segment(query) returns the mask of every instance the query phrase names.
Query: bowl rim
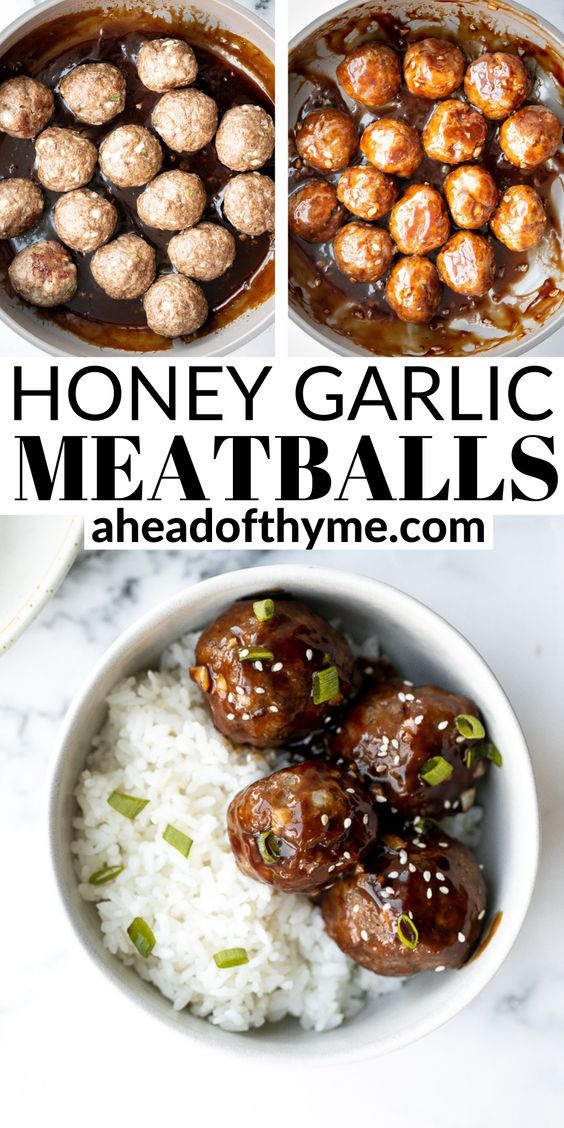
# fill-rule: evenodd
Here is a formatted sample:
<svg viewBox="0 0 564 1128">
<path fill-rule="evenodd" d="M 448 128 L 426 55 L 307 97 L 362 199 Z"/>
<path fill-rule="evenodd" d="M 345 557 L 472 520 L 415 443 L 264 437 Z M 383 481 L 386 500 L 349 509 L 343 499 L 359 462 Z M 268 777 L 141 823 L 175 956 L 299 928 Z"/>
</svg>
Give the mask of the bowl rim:
<svg viewBox="0 0 564 1128">
<path fill-rule="evenodd" d="M 84 523 L 81 517 L 58 518 L 65 522 L 65 527 L 53 556 L 36 581 L 32 590 L 8 622 L 0 623 L 0 656 L 8 650 L 28 628 L 53 596 L 66 577 L 83 545 Z M 30 516 L 26 519 L 33 523 L 34 518 Z M 34 520 L 46 520 L 44 516 Z M 20 516 L 15 514 L 5 516 Z"/>
</svg>

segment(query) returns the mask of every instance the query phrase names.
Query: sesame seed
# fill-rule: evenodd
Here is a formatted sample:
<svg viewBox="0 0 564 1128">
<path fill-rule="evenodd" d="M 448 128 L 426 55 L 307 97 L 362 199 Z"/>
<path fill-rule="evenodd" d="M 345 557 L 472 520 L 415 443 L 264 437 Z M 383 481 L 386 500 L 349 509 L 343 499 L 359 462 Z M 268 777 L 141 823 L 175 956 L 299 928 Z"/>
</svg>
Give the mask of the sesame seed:
<svg viewBox="0 0 564 1128">
<path fill-rule="evenodd" d="M 431 888 L 428 888 L 427 891 L 427 899 L 432 899 L 433 893 Z"/>
<path fill-rule="evenodd" d="M 236 688 L 236 692 L 239 696 L 243 696 L 245 692 L 244 688 L 241 686 L 237 686 Z"/>
<path fill-rule="evenodd" d="M 431 878 L 431 873 L 428 869 L 423 872 L 423 878 L 425 882 L 429 882 Z"/>
<path fill-rule="evenodd" d="M 485 914 L 485 909 L 484 909 L 478 914 L 478 918 L 476 918 L 480 921 L 484 918 Z"/>
<path fill-rule="evenodd" d="M 424 717 L 421 713 L 414 718 L 414 722 L 416 725 L 420 725 L 423 721 Z"/>
<path fill-rule="evenodd" d="M 446 895 L 448 895 L 449 891 L 448 887 L 444 885 L 442 885 L 438 888 L 440 892 Z"/>
<path fill-rule="evenodd" d="M 389 912 L 391 913 L 392 912 L 392 908 L 389 903 L 384 903 L 382 906 L 383 911 Z"/>
<path fill-rule="evenodd" d="M 328 872 L 330 873 L 334 871 L 336 867 L 335 864 L 331 864 L 328 868 Z"/>
<path fill-rule="evenodd" d="M 242 659 L 247 657 L 249 653 L 249 649 L 247 648 L 242 648 L 239 653 L 239 657 Z"/>
<path fill-rule="evenodd" d="M 275 705 L 270 705 L 269 707 L 269 711 L 272 713 L 278 713 L 278 707 Z"/>
<path fill-rule="evenodd" d="M 452 804 L 451 803 L 449 800 L 445 800 L 444 804 L 444 808 L 446 809 L 450 809 Z"/>
<path fill-rule="evenodd" d="M 271 666 L 271 671 L 274 672 L 278 672 L 283 669 L 283 663 L 281 662 L 277 662 Z"/>
<path fill-rule="evenodd" d="M 456 737 L 456 743 L 459 744 L 463 743 L 464 742 L 466 738 L 464 736 L 460 735 Z"/>
<path fill-rule="evenodd" d="M 254 663 L 254 667 L 256 671 L 262 672 L 263 670 L 263 666 L 262 661 L 258 660 Z"/>
<path fill-rule="evenodd" d="M 380 774 L 385 773 L 387 769 L 385 764 L 381 763 L 383 764 L 378 764 L 376 767 L 376 773 Z"/>
<path fill-rule="evenodd" d="M 386 796 L 380 794 L 375 796 L 376 802 L 381 803 L 385 803 L 388 801 L 387 800 Z"/>
<path fill-rule="evenodd" d="M 363 817 L 363 824 L 366 825 L 368 824 L 369 818 L 368 814 L 366 812 Z"/>
<path fill-rule="evenodd" d="M 387 896 L 392 897 L 395 893 L 395 891 L 393 887 L 389 886 L 386 886 L 384 890 Z"/>
<path fill-rule="evenodd" d="M 439 965 L 434 969 L 436 973 L 437 972 L 442 972 L 445 970 L 445 966 L 443 965 Z"/>
<path fill-rule="evenodd" d="M 233 693 L 231 691 L 228 695 L 227 699 L 229 703 L 233 703 L 234 699 Z"/>
<path fill-rule="evenodd" d="M 408 856 L 406 851 L 405 850 L 401 850 L 399 854 L 399 858 L 400 864 L 404 865 L 407 864 Z"/>
<path fill-rule="evenodd" d="M 438 881 L 445 881 L 445 877 L 443 873 L 438 871 L 436 873 L 436 877 Z"/>
<path fill-rule="evenodd" d="M 242 714 L 242 720 L 246 721 L 250 719 L 250 714 L 246 712 Z"/>
<path fill-rule="evenodd" d="M 343 854 L 343 858 L 347 860 L 351 860 L 351 856 L 349 852 L 348 851 L 344 851 Z"/>
<path fill-rule="evenodd" d="M 466 939 L 464 933 L 460 932 L 458 934 L 458 940 L 460 943 L 464 943 Z"/>
<path fill-rule="evenodd" d="M 368 935 L 367 931 L 363 929 L 360 933 L 361 939 L 365 942 L 369 941 L 368 940 Z"/>
<path fill-rule="evenodd" d="M 448 848 L 448 844 L 449 845 L 446 841 L 440 841 L 439 840 L 438 845 L 443 848 Z"/>
<path fill-rule="evenodd" d="M 360 910 L 360 906 L 359 904 L 355 904 L 352 909 L 353 914 L 357 914 Z"/>
<path fill-rule="evenodd" d="M 400 757 L 399 754 L 395 754 L 393 758 L 393 763 L 395 766 L 399 765 L 400 761 Z"/>
<path fill-rule="evenodd" d="M 352 818 L 348 817 L 344 819 L 343 825 L 344 829 L 348 829 L 352 824 Z"/>
<path fill-rule="evenodd" d="M 265 691 L 264 687 L 256 687 L 255 691 L 256 693 L 261 695 L 265 693 Z"/>
<path fill-rule="evenodd" d="M 411 873 L 415 873 L 416 872 L 416 868 L 414 864 L 410 862 L 408 865 L 408 868 Z"/>
<path fill-rule="evenodd" d="M 365 667 L 364 672 L 365 674 L 369 675 L 373 674 L 374 670 L 372 666 L 369 666 Z"/>
<path fill-rule="evenodd" d="M 321 816 L 321 822 L 323 826 L 327 826 L 329 822 L 329 818 L 327 814 L 323 813 Z"/>
<path fill-rule="evenodd" d="M 347 794 L 355 794 L 355 789 L 353 788 L 347 788 L 345 789 Z"/>
<path fill-rule="evenodd" d="M 404 693 L 400 691 L 397 695 L 398 700 L 403 703 L 406 701 L 406 697 Z"/>
<path fill-rule="evenodd" d="M 388 874 L 388 878 L 390 879 L 394 879 L 398 878 L 399 874 L 398 871 L 393 871 Z"/>
<path fill-rule="evenodd" d="M 389 737 L 385 734 L 382 737 L 382 745 L 385 746 L 389 745 L 390 741 Z"/>
<path fill-rule="evenodd" d="M 377 756 L 380 758 L 386 757 L 388 753 L 387 752 L 387 747 L 383 747 L 378 751 Z"/>
<path fill-rule="evenodd" d="M 405 695 L 405 698 L 406 702 L 412 702 L 416 699 L 415 698 L 413 694 L 410 693 Z"/>
<path fill-rule="evenodd" d="M 414 683 L 411 681 L 403 679 L 403 684 L 409 687 L 413 687 Z"/>
<path fill-rule="evenodd" d="M 338 727 L 337 727 L 335 731 L 338 736 L 342 731 L 342 727 L 340 726 Z"/>
<path fill-rule="evenodd" d="M 307 649 L 306 652 L 306 660 L 311 661 L 313 657 L 313 652 L 311 649 Z"/>
<path fill-rule="evenodd" d="M 235 714 L 231 712 L 227 714 L 227 719 L 231 721 L 235 719 Z"/>
<path fill-rule="evenodd" d="M 441 731 L 447 728 L 448 726 L 448 721 L 446 720 L 442 720 L 444 721 L 439 722 L 437 726 L 437 729 Z"/>
<path fill-rule="evenodd" d="M 398 740 L 394 738 L 391 742 L 393 748 L 397 750 L 399 749 L 399 744 Z"/>
</svg>

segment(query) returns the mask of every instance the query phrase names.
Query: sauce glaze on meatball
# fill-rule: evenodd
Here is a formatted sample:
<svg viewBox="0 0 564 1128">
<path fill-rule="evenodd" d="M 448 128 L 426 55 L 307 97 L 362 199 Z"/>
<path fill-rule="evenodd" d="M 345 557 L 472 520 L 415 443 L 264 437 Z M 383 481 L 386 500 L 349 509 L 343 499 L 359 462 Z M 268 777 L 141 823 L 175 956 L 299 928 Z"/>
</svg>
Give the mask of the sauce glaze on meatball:
<svg viewBox="0 0 564 1128">
<path fill-rule="evenodd" d="M 295 142 L 298 153 L 304 162 L 322 171 L 328 172 L 340 170 L 350 163 L 357 150 L 357 137 L 356 128 L 351 117 L 342 111 L 334 108 L 328 108 L 310 112 L 295 128 Z"/>
<path fill-rule="evenodd" d="M 116 300 L 133 300 L 140 297 L 148 288 L 154 279 L 156 270 L 156 256 L 154 248 L 139 236 L 132 234 L 125 234 L 97 250 L 91 261 L 92 274 L 100 287 L 111 297 Z"/>
<path fill-rule="evenodd" d="M 529 105 L 520 110 L 503 123 L 500 132 L 500 145 L 507 160 L 517 168 L 528 169 L 535 168 L 553 156 L 559 148 L 562 138 L 562 126 L 556 115 L 546 107 L 535 105 Z"/>
<path fill-rule="evenodd" d="M 523 252 L 532 248 L 538 244 L 544 233 L 547 221 L 547 216 L 540 196 L 530 185 L 512 185 L 503 195 L 498 207 L 490 223 L 491 230 L 498 239 L 512 251 Z"/>
<path fill-rule="evenodd" d="M 428 38 L 409 45 L 404 58 L 404 76 L 407 87 L 414 95 L 429 99 L 441 99 L 449 96 L 461 85 L 466 67 L 466 60 L 462 51 L 450 41 L 438 38 Z"/>
<path fill-rule="evenodd" d="M 377 43 L 364 43 L 350 52 L 338 66 L 336 71 L 338 82 L 349 97 L 356 101 L 368 106 L 379 106 L 390 102 L 398 93 L 401 83 L 401 66 L 397 53 L 388 46 Z"/>
<path fill-rule="evenodd" d="M 85 186 L 92 179 L 97 159 L 97 151 L 95 146 L 88 138 L 73 130 L 56 127 L 50 127 L 40 134 L 35 143 L 35 148 L 37 159 L 37 176 L 43 186 L 53 191 L 65 192 Z"/>
<path fill-rule="evenodd" d="M 487 125 L 484 117 L 478 110 L 459 100 L 447 100 L 436 106 L 423 132 L 423 145 L 428 156 L 435 160 L 449 164 L 456 164 L 480 158 L 483 152 L 487 136 Z"/>
<path fill-rule="evenodd" d="M 406 122 L 389 118 L 381 118 L 367 126 L 361 137 L 360 147 L 367 160 L 382 172 L 403 177 L 411 176 L 419 166 L 423 158 L 423 152 L 419 135 L 415 129 Z"/>
<path fill-rule="evenodd" d="M 482 227 L 491 217 L 497 205 L 499 193 L 495 180 L 482 165 L 462 165 L 452 170 L 444 180 L 443 189 L 453 220 L 457 226 L 467 229 L 476 229 Z"/>
<path fill-rule="evenodd" d="M 211 141 L 217 129 L 218 117 L 217 105 L 214 100 L 201 91 L 193 89 L 180 89 L 165 93 L 157 103 L 152 112 L 152 124 L 163 140 L 173 151 L 190 153 L 199 151 Z"/>
<path fill-rule="evenodd" d="M 204 292 L 197 283 L 181 274 L 169 274 L 159 277 L 144 294 L 143 303 L 148 325 L 156 334 L 170 339 L 195 333 L 206 321 L 208 314 L 208 305 Z"/>
<path fill-rule="evenodd" d="M 495 277 L 496 267 L 494 251 L 488 239 L 471 231 L 459 231 L 444 245 L 437 258 L 437 268 L 442 281 L 453 291 L 475 298 L 484 296 L 491 288 Z"/>
<path fill-rule="evenodd" d="M 419 184 L 410 186 L 392 210 L 390 216 L 390 230 L 393 238 L 402 253 L 406 255 L 424 255 L 443 245 L 448 238 L 450 231 L 450 224 L 447 209 L 444 201 L 438 190 L 427 184 Z"/>
<path fill-rule="evenodd" d="M 8 80 L 0 85 L 0 130 L 15 138 L 30 139 L 36 136 L 45 126 L 54 114 L 54 99 L 51 90 L 36 79 L 26 76 L 19 76 Z"/>
<path fill-rule="evenodd" d="M 111 238 L 118 221 L 118 211 L 112 203 L 95 192 L 88 189 L 79 189 L 60 196 L 56 203 L 54 211 L 54 226 L 61 241 L 74 250 L 84 254 L 94 252 Z"/>
<path fill-rule="evenodd" d="M 235 106 L 226 111 L 217 130 L 215 138 L 216 153 L 221 163 L 230 169 L 241 172 L 258 169 L 268 161 L 274 149 L 275 132 L 272 119 L 263 108 L 257 105 L 246 104 Z"/>
<path fill-rule="evenodd" d="M 192 48 L 184 41 L 172 38 L 148 40 L 141 45 L 137 61 L 137 69 L 140 80 L 146 88 L 159 93 L 163 93 L 175 88 L 190 85 L 196 78 L 198 71 L 198 64 Z"/>
<path fill-rule="evenodd" d="M 347 168 L 339 179 L 337 186 L 337 197 L 353 215 L 368 221 L 374 221 L 386 215 L 398 198 L 399 190 L 396 181 L 371 165 L 360 165 Z"/>
<path fill-rule="evenodd" d="M 126 85 L 124 76 L 117 66 L 103 62 L 81 64 L 74 68 L 62 79 L 59 89 L 68 107 L 79 120 L 94 125 L 106 124 L 125 109 Z"/>
<path fill-rule="evenodd" d="M 198 222 L 206 206 L 207 196 L 203 181 L 197 174 L 175 169 L 158 175 L 151 181 L 137 199 L 138 214 L 145 224 L 159 230 L 178 230 L 189 227 Z"/>
<path fill-rule="evenodd" d="M 386 286 L 385 297 L 393 312 L 403 321 L 414 323 L 425 323 L 431 321 L 439 309 L 441 298 L 441 285 L 435 266 L 428 258 L 419 256 L 402 257 L 392 268 Z"/>
<path fill-rule="evenodd" d="M 228 181 L 223 197 L 223 213 L 236 230 L 246 235 L 257 236 L 274 229 L 275 197 L 274 183 L 271 178 L 259 173 L 239 174 Z"/>
<path fill-rule="evenodd" d="M 123 188 L 140 186 L 148 182 L 159 172 L 163 158 L 160 144 L 153 134 L 145 127 L 134 124 L 119 126 L 104 138 L 99 151 L 99 161 L 101 170 L 108 179 L 118 187 Z"/>
<path fill-rule="evenodd" d="M 288 218 L 290 230 L 298 237 L 308 242 L 317 243 L 331 240 L 346 219 L 346 211 L 338 199 L 335 187 L 326 180 L 313 180 L 307 182 L 289 197 Z"/>
<path fill-rule="evenodd" d="M 10 265 L 8 273 L 13 289 L 28 302 L 39 307 L 50 308 L 70 300 L 77 291 L 77 269 L 68 251 L 58 242 L 51 240 L 40 240 L 28 246 L 17 254 Z"/>
<path fill-rule="evenodd" d="M 514 112 L 528 96 L 530 88 L 530 80 L 525 66 L 517 55 L 501 52 L 482 54 L 469 65 L 464 82 L 465 93 L 469 101 L 483 113 L 488 119 L 499 120 Z"/>
<path fill-rule="evenodd" d="M 333 249 L 338 269 L 354 282 L 370 283 L 379 280 L 389 270 L 395 250 L 394 244 L 387 231 L 367 223 L 353 221 L 347 224 L 338 231 L 333 241 Z"/>
<path fill-rule="evenodd" d="M 21 234 L 35 224 L 43 212 L 44 200 L 41 190 L 33 181 L 22 178 L 8 178 L 0 181 L 0 239 L 7 239 Z"/>
<path fill-rule="evenodd" d="M 236 242 L 231 232 L 218 224 L 204 222 L 187 230 L 182 231 L 171 239 L 168 248 L 168 257 L 177 270 L 186 275 L 201 281 L 211 281 L 223 275 L 234 263 L 236 252 Z"/>
</svg>

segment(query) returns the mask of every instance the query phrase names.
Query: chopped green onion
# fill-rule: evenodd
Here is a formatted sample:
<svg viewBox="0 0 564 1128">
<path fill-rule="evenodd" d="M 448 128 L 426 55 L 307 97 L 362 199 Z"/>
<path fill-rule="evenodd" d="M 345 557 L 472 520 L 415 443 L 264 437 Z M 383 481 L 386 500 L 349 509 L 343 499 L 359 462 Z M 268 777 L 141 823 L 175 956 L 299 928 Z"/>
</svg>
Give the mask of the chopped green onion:
<svg viewBox="0 0 564 1128">
<path fill-rule="evenodd" d="M 88 883 L 92 885 L 101 885 L 114 880 L 123 872 L 124 866 L 118 865 L 113 866 L 106 866 L 92 874 L 88 879 Z"/>
<path fill-rule="evenodd" d="M 253 661 L 260 660 L 271 661 L 274 657 L 273 652 L 269 649 L 256 646 L 258 647 L 243 647 L 239 649 L 238 654 L 240 661 Z"/>
<path fill-rule="evenodd" d="M 148 924 L 142 918 L 136 917 L 128 927 L 127 932 L 132 942 L 142 957 L 147 958 L 151 953 L 155 945 L 156 941 L 154 934 Z"/>
<path fill-rule="evenodd" d="M 313 676 L 313 687 L 312 691 L 313 701 L 316 706 L 332 699 L 338 695 L 340 691 L 339 677 L 337 667 L 333 665 L 325 668 L 320 671 L 315 672 Z"/>
<path fill-rule="evenodd" d="M 238 948 L 224 949 L 217 952 L 213 955 L 214 962 L 219 969 L 229 968 L 239 966 L 248 963 L 248 956 L 246 948 Z"/>
<path fill-rule="evenodd" d="M 109 797 L 107 801 L 110 806 L 124 816 L 132 820 L 145 808 L 149 800 L 129 795 L 116 790 Z"/>
<path fill-rule="evenodd" d="M 418 929 L 411 918 L 407 914 L 403 914 L 398 918 L 397 931 L 398 937 L 403 946 L 409 949 L 414 949 L 418 946 L 419 936 Z"/>
<path fill-rule="evenodd" d="M 476 717 L 472 715 L 466 715 L 462 714 L 455 717 L 455 725 L 460 735 L 467 739 L 478 740 L 484 739 L 486 734 L 485 729 L 481 721 Z"/>
<path fill-rule="evenodd" d="M 482 758 L 490 760 L 498 767 L 502 767 L 502 755 L 497 747 L 492 742 L 484 741 L 466 749 L 465 763 L 468 768 L 472 767 L 476 760 Z"/>
<path fill-rule="evenodd" d="M 431 786 L 436 786 L 446 781 L 451 777 L 453 770 L 453 766 L 443 757 L 439 755 L 427 760 L 419 774 L 420 777 L 423 781 Z"/>
<path fill-rule="evenodd" d="M 170 824 L 168 824 L 163 833 L 162 838 L 169 844 L 177 850 L 187 859 L 194 841 L 187 835 Z"/>
<path fill-rule="evenodd" d="M 256 839 L 259 852 L 263 861 L 267 864 L 274 864 L 278 862 L 280 858 L 280 852 L 275 836 L 272 831 L 266 831 L 259 834 Z"/>
<path fill-rule="evenodd" d="M 255 616 L 259 622 L 264 622 L 269 620 L 274 616 L 275 608 L 275 604 L 273 600 L 269 598 L 253 603 L 253 611 Z"/>
</svg>

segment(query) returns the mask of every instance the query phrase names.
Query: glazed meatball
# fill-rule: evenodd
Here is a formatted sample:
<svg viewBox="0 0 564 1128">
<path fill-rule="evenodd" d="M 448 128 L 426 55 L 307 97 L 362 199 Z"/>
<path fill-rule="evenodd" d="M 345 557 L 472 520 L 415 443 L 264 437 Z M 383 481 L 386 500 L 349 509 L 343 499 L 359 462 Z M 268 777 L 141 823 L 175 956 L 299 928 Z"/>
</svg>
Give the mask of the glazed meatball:
<svg viewBox="0 0 564 1128">
<path fill-rule="evenodd" d="M 229 181 L 225 189 L 223 203 L 223 214 L 236 230 L 246 235 L 257 236 L 274 229 L 275 207 L 275 198 L 274 183 L 269 177 L 259 173 L 238 174 Z"/>
<path fill-rule="evenodd" d="M 159 172 L 162 162 L 162 151 L 159 142 L 149 130 L 136 124 L 129 124 L 118 127 L 105 137 L 100 147 L 99 154 L 100 167 L 105 176 L 118 187 L 123 188 L 139 186 L 148 182 Z"/>
<path fill-rule="evenodd" d="M 9 278 L 14 290 L 27 301 L 34 305 L 47 308 L 56 306 L 71 299 L 75 294 L 77 287 L 77 269 L 68 251 L 59 242 L 48 240 L 41 240 L 27 247 L 16 255 L 9 268 Z"/>
<path fill-rule="evenodd" d="M 464 82 L 464 89 L 469 102 L 479 109 L 487 119 L 497 120 L 505 118 L 516 110 L 527 97 L 530 89 L 530 80 L 524 64 L 518 56 L 501 52 L 483 54 L 473 61 L 468 68 Z"/>
<path fill-rule="evenodd" d="M 338 269 L 354 282 L 370 283 L 378 280 L 389 270 L 395 250 L 393 242 L 387 231 L 367 223 L 351 222 L 345 226 L 338 232 L 333 241 L 333 249 Z"/>
<path fill-rule="evenodd" d="M 459 968 L 466 962 L 479 940 L 486 908 L 487 894 L 481 871 L 472 853 L 462 844 L 438 829 L 418 838 L 417 833 L 389 834 L 355 873 L 346 875 L 323 894 L 321 906 L 327 932 L 343 952 L 357 963 L 380 975 L 405 976 L 425 971 Z"/>
<path fill-rule="evenodd" d="M 232 849 L 239 867 L 248 876 L 287 892 L 314 893 L 333 883 L 338 875 L 351 869 L 361 861 L 377 835 L 378 821 L 371 803 L 358 784 L 323 761 L 307 761 L 278 771 L 249 785 L 231 801 L 227 815 L 228 832 Z"/>
<path fill-rule="evenodd" d="M 497 205 L 499 194 L 495 180 L 482 165 L 462 165 L 452 170 L 444 180 L 443 189 L 453 220 L 457 226 L 467 229 L 476 229 L 482 227 L 491 217 Z"/>
<path fill-rule="evenodd" d="M 225 113 L 221 121 L 215 137 L 215 145 L 218 158 L 222 164 L 231 169 L 240 172 L 257 169 L 266 163 L 273 153 L 275 136 L 273 120 L 262 107 L 251 104 L 234 106 Z"/>
<path fill-rule="evenodd" d="M 361 697 L 350 710 L 333 745 L 333 755 L 353 767 L 375 795 L 383 796 L 390 807 L 407 817 L 420 814 L 434 816 L 456 809 L 462 801 L 465 810 L 472 805 L 477 782 L 484 773 L 488 761 L 479 757 L 468 766 L 469 747 L 477 748 L 476 740 L 466 739 L 459 731 L 456 718 L 471 717 L 481 725 L 478 709 L 467 697 L 430 685 L 414 687 L 383 685 Z M 438 759 L 439 778 L 430 770 Z"/>
<path fill-rule="evenodd" d="M 192 48 L 185 42 L 178 39 L 168 38 L 162 39 L 148 40 L 141 46 L 137 61 L 137 69 L 140 80 L 146 88 L 159 93 L 163 93 L 175 88 L 190 85 L 196 78 L 198 71 L 198 64 Z"/>
<path fill-rule="evenodd" d="M 453 291 L 475 298 L 484 296 L 491 288 L 494 281 L 496 268 L 494 251 L 490 243 L 486 238 L 471 231 L 459 231 L 442 248 L 437 258 L 437 267 L 442 281 Z"/>
<path fill-rule="evenodd" d="M 295 140 L 297 151 L 303 161 L 319 170 L 327 172 L 340 170 L 349 164 L 356 153 L 358 144 L 355 124 L 350 116 L 342 111 L 334 108 L 325 108 L 308 114 L 296 127 Z"/>
<path fill-rule="evenodd" d="M 172 238 L 168 246 L 168 253 L 170 260 L 177 270 L 186 275 L 201 281 L 211 281 L 223 275 L 234 263 L 236 252 L 236 243 L 234 237 L 226 228 L 212 222 L 204 222 L 188 230 L 184 230 Z"/>
<path fill-rule="evenodd" d="M 153 281 L 156 271 L 156 257 L 154 249 L 142 238 L 133 234 L 125 234 L 97 250 L 91 261 L 91 270 L 97 284 L 112 298 L 118 300 L 133 300 L 143 295 Z"/>
<path fill-rule="evenodd" d="M 151 181 L 137 199 L 137 209 L 140 217 L 148 226 L 162 230 L 178 230 L 189 227 L 198 222 L 206 206 L 207 200 L 206 190 L 202 180 L 197 174 L 177 170 L 173 170 L 161 174 Z"/>
<path fill-rule="evenodd" d="M 435 160 L 449 164 L 456 164 L 481 157 L 487 136 L 487 125 L 485 119 L 477 110 L 458 100 L 447 100 L 436 106 L 423 132 L 423 145 L 428 156 Z"/>
<path fill-rule="evenodd" d="M 543 204 L 537 192 L 530 185 L 512 185 L 503 195 L 498 208 L 490 222 L 491 229 L 496 237 L 512 251 L 522 252 L 530 249 L 538 244 L 545 230 L 547 218 Z"/>
<path fill-rule="evenodd" d="M 84 254 L 94 252 L 111 238 L 118 221 L 118 211 L 112 203 L 95 192 L 88 189 L 80 189 L 63 195 L 57 200 L 54 211 L 54 225 L 60 240 L 74 250 Z"/>
<path fill-rule="evenodd" d="M 197 666 L 191 669 L 191 676 L 206 694 L 215 726 L 235 743 L 249 743 L 260 747 L 281 745 L 320 730 L 351 695 L 354 672 L 354 658 L 346 639 L 322 617 L 301 602 L 281 596 L 274 601 L 240 600 L 219 616 L 201 635 L 196 648 Z M 272 604 L 270 617 L 263 619 L 264 603 Z"/>
<path fill-rule="evenodd" d="M 121 71 L 112 64 L 101 62 L 81 64 L 69 72 L 60 83 L 60 92 L 70 110 L 79 120 L 94 125 L 101 125 L 107 123 L 124 110 L 126 95 L 126 81 Z"/>
<path fill-rule="evenodd" d="M 26 231 L 37 222 L 42 213 L 44 205 L 43 195 L 39 187 L 30 180 L 21 178 L 12 178 L 0 181 L 0 239 L 12 238 Z"/>
<path fill-rule="evenodd" d="M 143 303 L 148 325 L 157 334 L 169 339 L 194 333 L 204 324 L 208 315 L 208 304 L 203 291 L 198 284 L 183 275 L 174 274 L 160 276 L 147 291 L 143 299 Z"/>
<path fill-rule="evenodd" d="M 0 130 L 15 138 L 31 139 L 41 132 L 54 113 L 54 99 L 51 90 L 42 83 L 27 76 L 20 76 L 8 80 L 0 85 Z"/>
<path fill-rule="evenodd" d="M 359 46 L 346 56 L 337 68 L 337 79 L 346 94 L 353 99 L 367 106 L 380 106 L 392 100 L 399 91 L 401 83 L 401 66 L 396 52 L 389 47 L 378 43 L 367 43 Z"/>
<path fill-rule="evenodd" d="M 391 271 L 386 286 L 385 296 L 388 303 L 397 317 L 406 322 L 423 323 L 431 321 L 439 309 L 441 297 L 441 285 L 435 266 L 428 258 L 418 256 L 400 258 Z"/>
<path fill-rule="evenodd" d="M 559 148 L 562 137 L 562 126 L 556 115 L 544 106 L 531 105 L 523 108 L 503 123 L 500 132 L 500 145 L 507 160 L 516 167 L 523 169 L 535 168 L 553 156 Z"/>
<path fill-rule="evenodd" d="M 158 101 L 152 113 L 152 124 L 166 144 L 175 151 L 192 153 L 201 150 L 211 141 L 217 129 L 218 115 L 217 106 L 214 100 L 199 90 L 191 89 L 169 91 Z"/>
<path fill-rule="evenodd" d="M 413 94 L 426 99 L 441 99 L 449 96 L 462 84 L 466 63 L 465 56 L 459 48 L 448 40 L 437 38 L 428 38 L 409 45 L 404 58 L 404 76 L 407 87 Z"/>
<path fill-rule="evenodd" d="M 428 184 L 417 184 L 409 187 L 390 213 L 390 232 L 401 252 L 406 255 L 424 255 L 443 245 L 448 238 L 450 231 L 450 224 L 447 209 L 443 199 L 439 192 Z"/>
<path fill-rule="evenodd" d="M 337 197 L 353 215 L 365 220 L 377 220 L 388 213 L 398 197 L 399 191 L 396 181 L 371 165 L 361 165 L 347 168 L 340 178 L 337 185 Z"/>
<path fill-rule="evenodd" d="M 290 197 L 288 219 L 290 229 L 295 235 L 308 242 L 317 243 L 331 240 L 346 219 L 346 209 L 338 202 L 336 188 L 325 180 L 312 180 L 301 187 Z"/>
<path fill-rule="evenodd" d="M 418 132 L 405 122 L 389 118 L 382 118 L 370 124 L 364 131 L 361 138 L 360 147 L 369 162 L 384 173 L 393 174 L 403 177 L 411 176 L 419 166 L 423 158 L 423 153 Z"/>
<path fill-rule="evenodd" d="M 95 145 L 86 137 L 75 131 L 56 127 L 50 127 L 40 134 L 35 143 L 37 162 L 37 175 L 40 182 L 48 189 L 58 192 L 65 192 L 85 186 L 92 179 L 97 159 L 97 151 Z"/>
</svg>

